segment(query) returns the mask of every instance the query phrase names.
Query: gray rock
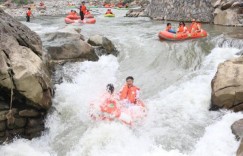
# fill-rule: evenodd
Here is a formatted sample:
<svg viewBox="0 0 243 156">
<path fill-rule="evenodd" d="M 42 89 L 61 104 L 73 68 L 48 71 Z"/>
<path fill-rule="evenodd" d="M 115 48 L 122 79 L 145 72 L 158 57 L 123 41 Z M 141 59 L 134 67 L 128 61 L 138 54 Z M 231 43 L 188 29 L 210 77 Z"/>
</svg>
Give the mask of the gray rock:
<svg viewBox="0 0 243 156">
<path fill-rule="evenodd" d="M 10 37 L 12 37 L 16 39 L 18 41 L 19 45 L 24 46 L 29 48 L 39 56 L 43 55 L 42 54 L 42 43 L 40 38 L 36 33 L 32 31 L 26 26 L 22 24 L 16 20 L 11 17 L 11 16 L 7 14 L 0 8 L 0 38 L 5 36 L 1 36 L 1 35 L 6 34 Z M 5 33 L 2 33 L 3 32 Z"/>
<path fill-rule="evenodd" d="M 41 114 L 37 111 L 33 109 L 27 109 L 23 110 L 19 112 L 19 116 L 24 117 L 36 117 L 40 115 Z"/>
<path fill-rule="evenodd" d="M 39 126 L 32 128 L 27 128 L 25 131 L 25 133 L 29 135 L 32 134 L 42 132 L 44 130 L 44 126 L 40 125 Z"/>
<path fill-rule="evenodd" d="M 76 34 L 67 32 L 57 32 L 53 33 L 49 33 L 44 35 L 43 41 L 45 48 L 46 48 L 51 60 L 80 60 L 78 59 L 90 60 L 94 61 L 98 60 L 98 56 L 96 55 L 94 50 L 93 47 L 88 44 L 81 39 L 80 38 L 80 34 Z"/>
<path fill-rule="evenodd" d="M 216 74 L 211 84 L 212 86 L 212 94 L 211 99 L 212 103 L 211 108 L 216 108 L 214 107 L 229 109 L 233 110 L 237 112 L 243 110 L 243 56 L 238 58 L 226 61 L 218 66 L 218 69 Z"/>
<path fill-rule="evenodd" d="M 239 139 L 243 137 L 243 119 L 241 119 L 233 123 L 231 127 L 232 131 L 232 133 L 237 137 L 235 138 Z"/>
<path fill-rule="evenodd" d="M 117 56 L 119 53 L 112 42 L 107 38 L 100 35 L 93 35 L 95 36 L 91 36 L 88 41 L 88 43 L 92 45 L 93 46 L 97 46 L 102 48 L 100 50 L 104 49 L 103 50 L 101 53 L 102 54 L 107 54 L 107 55 L 111 54 L 115 56 Z"/>
<path fill-rule="evenodd" d="M 39 118 L 40 119 L 28 119 L 27 126 L 28 127 L 36 127 L 40 125 L 44 125 L 44 123 L 43 119 Z"/>
<path fill-rule="evenodd" d="M 7 111 L 0 111 L 0 121 L 6 120 L 6 114 L 9 112 Z"/>
<path fill-rule="evenodd" d="M 0 132 L 5 130 L 6 128 L 6 122 L 4 121 L 0 121 Z"/>
<path fill-rule="evenodd" d="M 23 128 L 26 124 L 27 121 L 26 118 L 15 118 L 14 124 L 7 125 L 8 128 L 10 129 Z"/>
</svg>

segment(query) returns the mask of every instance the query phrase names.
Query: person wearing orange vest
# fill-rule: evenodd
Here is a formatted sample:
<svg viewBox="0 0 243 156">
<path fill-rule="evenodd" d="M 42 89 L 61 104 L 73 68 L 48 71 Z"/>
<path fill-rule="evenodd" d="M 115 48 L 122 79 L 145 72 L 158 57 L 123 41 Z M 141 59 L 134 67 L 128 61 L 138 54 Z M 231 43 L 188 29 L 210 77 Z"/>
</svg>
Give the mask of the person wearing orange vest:
<svg viewBox="0 0 243 156">
<path fill-rule="evenodd" d="M 177 32 L 178 33 L 187 33 L 187 27 L 186 27 L 184 22 L 180 22 L 179 25 Z"/>
<path fill-rule="evenodd" d="M 30 22 L 30 16 L 32 15 L 33 17 L 31 10 L 31 8 L 28 8 L 27 12 L 26 10 L 26 21 L 29 22 Z"/>
<path fill-rule="evenodd" d="M 112 9 L 107 9 L 106 13 L 104 14 L 112 14 L 114 13 L 110 10 Z"/>
<path fill-rule="evenodd" d="M 197 20 L 193 19 L 192 18 L 192 23 L 190 27 L 189 32 L 193 33 L 197 32 L 201 32 L 201 24 L 195 21 Z"/>
<path fill-rule="evenodd" d="M 126 103 L 126 101 L 133 104 L 136 104 L 139 97 L 139 90 L 141 90 L 137 87 L 133 85 L 134 79 L 132 76 L 130 76 L 126 78 L 126 84 L 125 84 L 120 92 L 120 99 L 121 101 L 125 101 Z"/>
<path fill-rule="evenodd" d="M 171 23 L 167 23 L 167 27 L 166 27 L 165 31 L 167 31 L 171 33 L 175 33 L 173 34 L 177 33 L 172 29 Z"/>
<path fill-rule="evenodd" d="M 85 5 L 85 1 L 82 1 L 82 5 L 80 7 L 80 17 L 82 21 L 83 21 L 85 13 L 86 13 L 87 9 Z"/>
</svg>

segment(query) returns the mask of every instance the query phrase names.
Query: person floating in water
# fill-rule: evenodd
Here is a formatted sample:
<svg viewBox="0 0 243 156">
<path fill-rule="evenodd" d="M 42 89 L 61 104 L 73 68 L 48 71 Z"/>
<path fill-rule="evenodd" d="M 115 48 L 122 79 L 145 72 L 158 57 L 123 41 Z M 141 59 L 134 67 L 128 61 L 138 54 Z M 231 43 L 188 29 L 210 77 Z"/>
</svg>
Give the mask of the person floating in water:
<svg viewBox="0 0 243 156">
<path fill-rule="evenodd" d="M 167 23 L 167 26 L 165 31 L 167 31 L 171 33 L 175 33 L 174 34 L 177 32 L 173 30 L 171 24 L 172 23 Z"/>
<path fill-rule="evenodd" d="M 34 16 L 33 15 L 31 11 L 31 8 L 28 8 L 27 12 L 26 10 L 26 21 L 29 22 L 30 22 L 30 16 Z"/>
<path fill-rule="evenodd" d="M 139 96 L 139 93 L 140 89 L 134 85 L 133 86 L 134 80 L 135 79 L 131 76 L 130 76 L 126 78 L 126 84 L 125 84 L 120 92 L 120 100 L 126 102 L 133 104 L 136 104 L 138 100 Z"/>
<path fill-rule="evenodd" d="M 85 5 L 85 1 L 82 1 L 82 3 L 80 7 L 80 17 L 82 22 L 84 20 L 84 16 L 86 13 L 87 9 Z"/>
<path fill-rule="evenodd" d="M 107 9 L 106 13 L 104 14 L 112 14 L 114 13 L 110 10 L 112 9 Z"/>
</svg>

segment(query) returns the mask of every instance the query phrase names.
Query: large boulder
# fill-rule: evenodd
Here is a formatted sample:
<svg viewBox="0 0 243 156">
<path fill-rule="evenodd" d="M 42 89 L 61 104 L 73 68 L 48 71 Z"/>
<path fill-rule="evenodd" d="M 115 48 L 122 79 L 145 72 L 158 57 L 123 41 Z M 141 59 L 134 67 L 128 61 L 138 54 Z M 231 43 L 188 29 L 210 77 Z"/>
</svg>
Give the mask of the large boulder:
<svg viewBox="0 0 243 156">
<path fill-rule="evenodd" d="M 95 36 L 91 36 L 88 40 L 88 43 L 98 48 L 98 54 L 101 55 L 107 55 L 111 54 L 115 56 L 117 56 L 119 53 L 112 42 L 107 38 L 103 36 L 99 35 L 93 35 Z"/>
<path fill-rule="evenodd" d="M 52 88 L 50 75 L 45 64 L 42 59 L 42 43 L 39 36 L 35 32 L 31 31 L 28 27 L 13 19 L 12 17 L 0 10 L 0 60 L 0 78 L 0 88 L 1 95 L 5 94 L 9 95 L 11 93 L 7 91 L 13 89 L 14 89 L 16 95 L 18 94 L 24 97 L 16 98 L 15 99 L 23 102 L 23 98 L 27 102 L 25 103 L 38 108 L 48 109 L 51 105 L 51 88 Z"/>
<path fill-rule="evenodd" d="M 15 91 L 22 95 L 27 99 L 29 104 L 35 107 L 40 108 L 48 109 L 51 105 L 51 82 L 50 75 L 46 67 L 41 58 L 37 55 L 30 49 L 26 47 L 19 45 L 15 38 L 10 36 L 5 36 L 4 42 L 0 42 L 0 58 L 1 62 L 0 71 L 0 86 L 4 88 L 11 89 L 13 88 Z"/>
<path fill-rule="evenodd" d="M 215 5 L 214 18 L 214 24 L 223 25 L 239 26 L 243 26 L 243 15 L 242 17 L 243 11 L 243 2 L 238 0 L 219 0 L 213 5 Z"/>
<path fill-rule="evenodd" d="M 238 111 L 242 111 L 243 109 L 243 57 L 239 57 L 232 60 L 226 61 L 218 66 L 218 70 L 213 80 L 212 81 L 212 95 L 211 100 L 212 102 L 211 109 L 219 108 L 223 108 L 230 109 L 237 112 Z"/>
<path fill-rule="evenodd" d="M 55 61 L 60 60 L 89 60 L 94 61 L 98 60 L 98 56 L 97 56 L 93 47 L 84 41 L 82 35 L 80 35 L 80 30 L 76 30 L 67 28 L 64 28 L 56 32 L 44 34 L 43 39 L 43 44 L 47 51 L 47 53 L 50 57 L 50 59 Z"/>
<path fill-rule="evenodd" d="M 38 131 L 31 131 L 31 133 L 26 133 L 30 129 L 28 121 L 33 118 L 40 120 L 44 120 L 46 114 L 52 103 L 52 88 L 51 77 L 46 64 L 42 59 L 42 43 L 39 36 L 34 32 L 33 32 L 26 26 L 17 21 L 7 14 L 0 10 L 0 144 L 17 137 L 23 137 L 31 139 L 35 136 L 40 136 L 41 132 L 44 128 L 43 124 L 36 126 L 43 128 Z M 33 112 L 23 110 L 34 110 L 38 112 L 38 116 L 33 116 Z"/>
</svg>

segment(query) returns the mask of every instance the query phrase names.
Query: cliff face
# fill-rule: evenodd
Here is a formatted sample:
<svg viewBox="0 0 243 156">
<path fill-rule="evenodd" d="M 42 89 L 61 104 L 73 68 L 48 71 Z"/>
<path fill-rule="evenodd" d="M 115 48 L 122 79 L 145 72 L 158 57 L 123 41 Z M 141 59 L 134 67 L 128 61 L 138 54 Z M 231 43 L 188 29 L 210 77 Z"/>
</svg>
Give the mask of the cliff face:
<svg viewBox="0 0 243 156">
<path fill-rule="evenodd" d="M 151 3 L 146 10 L 147 14 L 151 17 L 157 19 L 169 20 L 182 21 L 191 21 L 193 18 L 203 22 L 212 22 L 213 20 L 213 14 L 212 14 L 214 9 L 211 3 L 211 0 L 151 0 Z"/>
<path fill-rule="evenodd" d="M 195 19 L 202 22 L 214 22 L 214 24 L 234 26 L 243 26 L 243 1 L 241 0 L 151 0 L 151 4 L 147 7 L 146 12 L 147 15 L 154 19 L 168 20 L 181 21 L 191 21 L 191 19 Z"/>
</svg>

